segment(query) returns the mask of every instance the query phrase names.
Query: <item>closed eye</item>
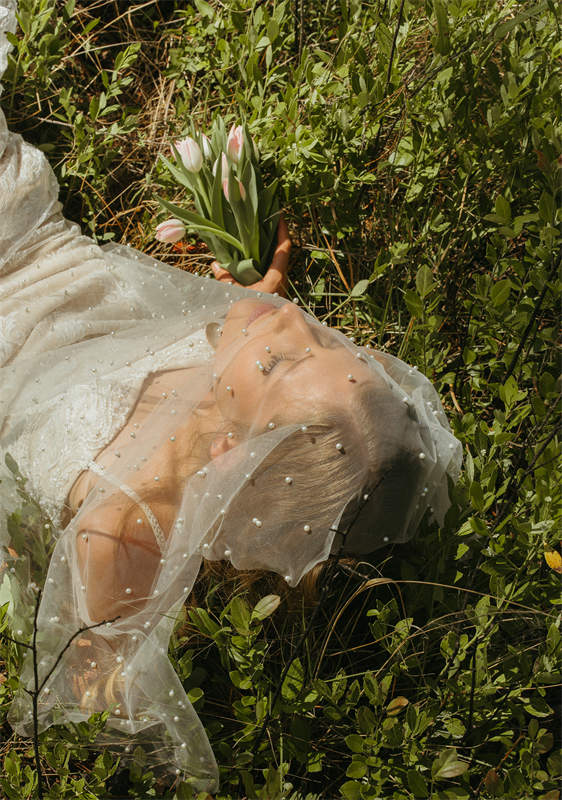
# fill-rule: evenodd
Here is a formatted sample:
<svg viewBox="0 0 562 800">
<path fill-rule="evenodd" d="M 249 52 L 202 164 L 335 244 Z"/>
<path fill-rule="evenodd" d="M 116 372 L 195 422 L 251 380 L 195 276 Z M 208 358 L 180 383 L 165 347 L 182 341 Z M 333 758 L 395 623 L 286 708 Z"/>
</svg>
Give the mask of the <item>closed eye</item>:
<svg viewBox="0 0 562 800">
<path fill-rule="evenodd" d="M 275 368 L 278 364 L 284 361 L 293 361 L 298 360 L 297 357 L 288 355 L 283 353 L 273 355 L 267 365 L 263 368 L 262 374 L 267 375 L 271 373 Z"/>
</svg>

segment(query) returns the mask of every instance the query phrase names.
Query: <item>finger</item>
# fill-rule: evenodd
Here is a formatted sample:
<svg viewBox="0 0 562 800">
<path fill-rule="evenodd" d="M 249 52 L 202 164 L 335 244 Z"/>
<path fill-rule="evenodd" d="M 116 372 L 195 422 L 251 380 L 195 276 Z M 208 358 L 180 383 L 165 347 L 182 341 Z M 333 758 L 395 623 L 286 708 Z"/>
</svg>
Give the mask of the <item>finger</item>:
<svg viewBox="0 0 562 800">
<path fill-rule="evenodd" d="M 289 270 L 289 258 L 292 245 L 287 225 L 282 217 L 279 222 L 278 235 L 278 243 L 272 259 L 271 265 L 266 276 L 266 278 L 273 269 L 271 280 L 278 280 L 282 285 L 286 284 L 286 277 Z"/>
<path fill-rule="evenodd" d="M 282 271 L 272 264 L 264 277 L 260 282 L 259 289 L 272 294 L 278 292 L 281 296 L 285 296 L 286 291 L 287 277 L 286 270 Z"/>
<path fill-rule="evenodd" d="M 215 261 L 211 263 L 211 268 L 216 279 L 220 281 L 233 281 L 231 274 L 226 270 L 220 267 L 219 262 Z"/>
<path fill-rule="evenodd" d="M 291 242 L 288 226 L 283 215 L 280 215 L 278 226 L 277 238 L 278 242 L 278 246 L 284 245 L 290 251 L 292 243 Z"/>
</svg>

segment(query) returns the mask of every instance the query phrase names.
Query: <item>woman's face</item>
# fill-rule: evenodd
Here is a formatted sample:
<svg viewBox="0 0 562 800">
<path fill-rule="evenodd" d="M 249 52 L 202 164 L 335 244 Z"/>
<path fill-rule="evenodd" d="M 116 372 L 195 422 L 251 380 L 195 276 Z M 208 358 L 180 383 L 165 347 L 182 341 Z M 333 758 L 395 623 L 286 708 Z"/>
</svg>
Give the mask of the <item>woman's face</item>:
<svg viewBox="0 0 562 800">
<path fill-rule="evenodd" d="M 216 370 L 219 376 L 215 389 L 218 407 L 223 417 L 250 427 L 265 429 L 274 418 L 286 422 L 297 422 L 309 416 L 306 412 L 318 406 L 344 406 L 352 400 L 353 394 L 360 384 L 371 379 L 371 372 L 364 360 L 355 357 L 330 331 L 308 321 L 302 310 L 292 303 L 286 303 L 279 307 L 259 299 L 246 299 L 236 303 L 227 316 L 216 352 Z"/>
</svg>

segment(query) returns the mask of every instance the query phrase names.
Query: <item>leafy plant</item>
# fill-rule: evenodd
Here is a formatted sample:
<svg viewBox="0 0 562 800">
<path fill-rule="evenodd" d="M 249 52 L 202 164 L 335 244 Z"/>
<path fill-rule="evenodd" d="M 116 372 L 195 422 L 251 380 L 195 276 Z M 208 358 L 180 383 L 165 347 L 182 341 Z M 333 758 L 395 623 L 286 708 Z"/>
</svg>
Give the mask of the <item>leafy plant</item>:
<svg viewBox="0 0 562 800">
<path fill-rule="evenodd" d="M 248 798 L 498 798 L 556 800 L 560 775 L 560 589 L 555 556 L 560 550 L 559 368 L 556 347 L 560 298 L 562 134 L 559 8 L 549 0 L 468 0 L 367 3 L 359 0 L 133 3 L 124 14 L 110 1 L 91 4 L 19 0 L 22 19 L 2 101 L 10 126 L 46 151 L 59 179 L 65 212 L 102 240 L 114 237 L 187 269 L 203 272 L 213 255 L 197 244 L 178 244 L 172 253 L 151 238 L 158 184 L 175 203 L 180 198 L 158 156 L 165 142 L 193 126 L 205 130 L 218 112 L 229 126 L 243 116 L 264 160 L 278 163 L 280 196 L 294 241 L 291 294 L 321 320 L 418 366 L 435 383 L 466 456 L 443 529 L 424 527 L 413 541 L 363 561 L 331 567 L 320 609 L 312 618 L 311 601 L 264 580 L 250 588 L 226 574 L 202 578 L 173 638 L 170 656 L 206 727 L 222 771 L 218 800 Z M 130 774 L 83 744 L 99 722 L 93 720 L 78 731 L 51 728 L 39 737 L 50 797 L 191 796 L 187 786 L 164 786 L 140 766 Z M 32 797 L 36 780 L 32 749 L 0 718 L 4 740 L 2 790 L 7 797 Z M 22 653 L 14 643 L 1 643 L 0 714 L 5 714 L 16 685 Z M 22 512 L 13 518 L 14 532 L 49 521 L 22 497 Z"/>
</svg>

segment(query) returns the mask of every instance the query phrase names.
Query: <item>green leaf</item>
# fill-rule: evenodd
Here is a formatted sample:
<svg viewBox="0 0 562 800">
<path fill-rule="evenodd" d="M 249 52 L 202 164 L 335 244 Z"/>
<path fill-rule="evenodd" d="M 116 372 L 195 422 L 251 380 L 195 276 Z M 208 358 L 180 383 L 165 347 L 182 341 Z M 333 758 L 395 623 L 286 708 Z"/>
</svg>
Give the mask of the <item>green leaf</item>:
<svg viewBox="0 0 562 800">
<path fill-rule="evenodd" d="M 553 710 L 539 694 L 535 694 L 526 700 L 524 707 L 527 713 L 535 717 L 541 718 L 550 716 L 555 713 Z"/>
<path fill-rule="evenodd" d="M 397 696 L 392 700 L 389 703 L 386 708 L 386 714 L 389 716 L 396 716 L 407 706 L 409 702 L 407 698 L 401 696 Z"/>
<path fill-rule="evenodd" d="M 464 774 L 469 766 L 467 762 L 463 762 L 458 759 L 456 748 L 444 749 L 433 762 L 431 769 L 432 776 L 434 780 L 443 780 L 453 778 Z"/>
<path fill-rule="evenodd" d="M 499 221 L 503 222 L 505 224 L 509 224 L 511 221 L 511 210 L 510 203 L 502 195 L 498 195 L 496 199 L 495 208 L 495 213 Z"/>
<path fill-rule="evenodd" d="M 252 612 L 251 618 L 254 619 L 263 620 L 273 614 L 278 607 L 281 599 L 279 595 L 272 594 L 264 597 L 257 603 Z"/>
<path fill-rule="evenodd" d="M 410 312 L 413 317 L 419 317 L 423 316 L 424 308 L 422 300 L 418 294 L 410 290 L 406 290 L 404 294 L 406 304 Z"/>
<path fill-rule="evenodd" d="M 495 307 L 498 307 L 502 305 L 508 300 L 511 287 L 511 281 L 508 279 L 503 279 L 493 285 L 490 291 L 490 295 L 492 302 Z"/>
<path fill-rule="evenodd" d="M 556 208 L 554 198 L 548 191 L 544 190 L 540 196 L 539 205 L 539 216 L 542 221 L 546 223 L 554 224 L 554 217 Z"/>
<path fill-rule="evenodd" d="M 231 601 L 228 607 L 226 615 L 240 635 L 245 636 L 249 636 L 250 611 L 246 602 L 242 597 L 234 597 Z"/>
<path fill-rule="evenodd" d="M 356 283 L 352 290 L 350 294 L 351 297 L 354 298 L 358 297 L 364 294 L 370 282 L 368 279 L 364 279 Z"/>
<path fill-rule="evenodd" d="M 352 780 L 350 781 L 346 781 L 340 788 L 340 792 L 346 800 L 361 800 L 361 790 L 362 784 L 356 781 Z"/>
<path fill-rule="evenodd" d="M 354 753 L 364 753 L 364 739 L 357 734 L 350 734 L 345 737 L 345 741 L 349 749 Z"/>
<path fill-rule="evenodd" d="M 287 674 L 283 682 L 281 692 L 284 699 L 289 700 L 293 700 L 299 695 L 303 685 L 304 677 L 304 670 L 299 659 L 295 658 L 292 662 Z"/>
<path fill-rule="evenodd" d="M 446 55 L 450 50 L 450 34 L 448 18 L 446 9 L 441 0 L 433 0 L 433 4 L 436 17 L 437 27 L 437 36 L 435 40 L 435 49 L 442 55 Z"/>
<path fill-rule="evenodd" d="M 421 773 L 411 768 L 407 773 L 408 787 L 415 797 L 426 798 L 429 793 L 426 779 Z"/>
<path fill-rule="evenodd" d="M 350 778 L 363 778 L 367 773 L 368 769 L 366 765 L 363 761 L 359 761 L 353 760 L 346 770 L 346 776 Z"/>
<path fill-rule="evenodd" d="M 435 283 L 431 269 L 425 264 L 418 269 L 416 276 L 416 288 L 419 295 L 423 300 L 431 290 Z"/>
<path fill-rule="evenodd" d="M 187 229 L 194 233 L 205 232 L 211 233 L 243 253 L 243 248 L 241 242 L 214 223 L 204 218 L 199 215 L 181 208 L 167 201 L 162 198 L 158 198 L 162 207 L 185 223 Z"/>
</svg>

